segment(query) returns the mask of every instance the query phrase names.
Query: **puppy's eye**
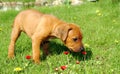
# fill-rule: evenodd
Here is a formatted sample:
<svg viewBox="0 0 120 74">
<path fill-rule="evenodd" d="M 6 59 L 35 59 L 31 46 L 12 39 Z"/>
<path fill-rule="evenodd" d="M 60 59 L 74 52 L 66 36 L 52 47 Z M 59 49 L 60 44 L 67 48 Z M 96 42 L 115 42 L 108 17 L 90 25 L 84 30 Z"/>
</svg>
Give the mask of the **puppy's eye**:
<svg viewBox="0 0 120 74">
<path fill-rule="evenodd" d="M 73 38 L 73 40 L 75 43 L 78 39 L 79 38 Z"/>
</svg>

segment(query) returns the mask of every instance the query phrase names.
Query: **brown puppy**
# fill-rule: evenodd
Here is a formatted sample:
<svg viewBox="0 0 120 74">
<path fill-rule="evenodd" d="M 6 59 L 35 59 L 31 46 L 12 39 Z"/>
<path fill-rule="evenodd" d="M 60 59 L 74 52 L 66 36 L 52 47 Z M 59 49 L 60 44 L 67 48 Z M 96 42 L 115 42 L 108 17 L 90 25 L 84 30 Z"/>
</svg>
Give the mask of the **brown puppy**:
<svg viewBox="0 0 120 74">
<path fill-rule="evenodd" d="M 13 58 L 14 56 L 14 49 L 15 43 L 17 39 L 22 31 L 24 32 L 31 38 L 32 42 L 33 59 L 36 62 L 34 63 L 38 63 L 40 62 L 39 58 L 40 60 L 40 51 L 39 46 L 50 38 L 52 37 L 56 37 L 61 39 L 66 46 L 71 50 L 75 52 L 79 52 L 85 48 L 83 48 L 82 39 L 82 35 L 80 30 L 76 25 L 67 23 L 62 21 L 51 15 L 41 13 L 35 10 L 26 10 L 21 12 L 16 16 L 16 17 L 14 21 L 13 27 L 12 30 L 11 39 L 8 51 L 8 56 L 9 58 Z M 46 46 L 48 45 L 44 44 L 44 48 L 42 48 L 46 51 L 47 51 L 47 47 Z"/>
</svg>

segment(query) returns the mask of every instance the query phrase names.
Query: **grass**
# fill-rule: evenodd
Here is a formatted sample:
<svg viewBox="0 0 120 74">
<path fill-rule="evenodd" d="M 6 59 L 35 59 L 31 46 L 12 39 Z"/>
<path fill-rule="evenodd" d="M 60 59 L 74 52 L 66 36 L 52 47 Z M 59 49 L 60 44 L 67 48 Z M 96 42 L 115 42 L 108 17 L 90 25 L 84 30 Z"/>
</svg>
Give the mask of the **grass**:
<svg viewBox="0 0 120 74">
<path fill-rule="evenodd" d="M 100 1 L 96 3 L 86 3 L 80 6 L 65 6 L 41 7 L 33 8 L 45 13 L 52 14 L 63 20 L 67 22 L 79 24 L 77 25 L 80 26 L 83 34 L 83 42 L 86 46 L 87 43 L 90 47 L 86 47 L 87 54 L 88 55 L 84 56 L 79 53 L 75 53 L 71 52 L 67 55 L 63 54 L 64 51 L 69 51 L 63 44 L 59 39 L 57 39 L 51 40 L 49 49 L 51 53 L 51 55 L 46 57 L 43 54 L 42 48 L 41 51 L 41 64 L 39 65 L 34 64 L 31 60 L 28 60 L 24 57 L 27 55 L 32 55 L 32 52 L 31 41 L 23 32 L 22 34 L 18 40 L 16 44 L 15 51 L 16 56 L 13 60 L 9 60 L 7 57 L 8 47 L 10 41 L 11 27 L 13 21 L 15 17 L 19 12 L 19 11 L 10 10 L 5 12 L 4 11 L 0 11 L 0 64 L 0 74 L 119 74 L 120 72 L 120 60 L 119 55 L 120 57 L 120 50 L 119 52 L 120 46 L 120 23 L 120 7 L 120 3 L 114 4 L 107 0 L 108 1 Z M 66 70 L 62 71 L 63 70 L 59 69 L 59 71 L 55 71 L 55 67 L 56 68 L 61 68 L 59 67 L 64 65 L 68 66 Z M 19 67 L 23 68 L 23 70 L 19 72 L 14 72 L 14 68 L 17 68 L 15 67 Z M 80 60 L 80 64 L 76 64 L 76 60 Z"/>
<path fill-rule="evenodd" d="M 0 0 L 2 2 L 15 2 L 13 1 L 18 2 L 16 1 L 23 2 L 31 2 L 29 1 L 34 2 L 36 1 L 34 0 Z"/>
</svg>

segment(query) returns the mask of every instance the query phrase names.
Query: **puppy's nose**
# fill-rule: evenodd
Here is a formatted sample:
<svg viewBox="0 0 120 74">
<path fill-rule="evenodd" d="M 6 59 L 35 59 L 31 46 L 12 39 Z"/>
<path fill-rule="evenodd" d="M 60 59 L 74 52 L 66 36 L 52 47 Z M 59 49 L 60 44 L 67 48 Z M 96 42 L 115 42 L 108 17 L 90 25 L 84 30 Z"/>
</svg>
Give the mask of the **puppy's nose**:
<svg viewBox="0 0 120 74">
<path fill-rule="evenodd" d="M 81 47 L 80 50 L 83 51 L 84 51 L 84 47 Z"/>
</svg>

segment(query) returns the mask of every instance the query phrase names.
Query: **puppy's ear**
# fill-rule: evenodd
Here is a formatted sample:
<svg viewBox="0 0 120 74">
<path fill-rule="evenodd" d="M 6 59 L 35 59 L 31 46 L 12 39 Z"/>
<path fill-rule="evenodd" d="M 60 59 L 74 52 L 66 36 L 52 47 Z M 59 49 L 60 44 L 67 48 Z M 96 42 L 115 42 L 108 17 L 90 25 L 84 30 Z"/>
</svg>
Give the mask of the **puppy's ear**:
<svg viewBox="0 0 120 74">
<path fill-rule="evenodd" d="M 55 30 L 55 36 L 63 40 L 64 41 L 65 41 L 68 35 L 69 30 L 71 30 L 70 26 L 67 24 L 62 24 L 58 26 Z"/>
</svg>

